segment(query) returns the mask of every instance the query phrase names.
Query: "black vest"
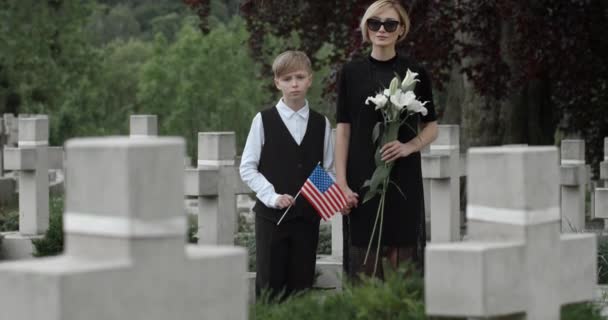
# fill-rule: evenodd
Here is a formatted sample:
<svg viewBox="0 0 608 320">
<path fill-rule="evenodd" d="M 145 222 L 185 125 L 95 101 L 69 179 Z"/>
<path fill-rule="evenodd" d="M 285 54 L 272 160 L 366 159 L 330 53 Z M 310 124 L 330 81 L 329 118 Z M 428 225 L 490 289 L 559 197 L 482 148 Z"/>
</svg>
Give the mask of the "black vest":
<svg viewBox="0 0 608 320">
<path fill-rule="evenodd" d="M 283 194 L 296 195 L 318 162 L 322 165 L 323 157 L 325 130 L 325 117 L 311 109 L 309 115 L 306 131 L 300 145 L 296 143 L 280 116 L 276 107 L 272 107 L 261 112 L 264 132 L 264 143 L 262 147 L 258 170 L 274 187 L 276 193 Z M 296 200 L 296 204 L 290 209 L 283 221 L 291 220 L 297 217 L 301 217 L 312 222 L 317 222 L 320 218 L 313 208 L 303 196 L 299 196 Z M 253 210 L 259 216 L 277 223 L 285 209 L 279 210 L 266 207 L 261 201 L 257 200 Z"/>
</svg>

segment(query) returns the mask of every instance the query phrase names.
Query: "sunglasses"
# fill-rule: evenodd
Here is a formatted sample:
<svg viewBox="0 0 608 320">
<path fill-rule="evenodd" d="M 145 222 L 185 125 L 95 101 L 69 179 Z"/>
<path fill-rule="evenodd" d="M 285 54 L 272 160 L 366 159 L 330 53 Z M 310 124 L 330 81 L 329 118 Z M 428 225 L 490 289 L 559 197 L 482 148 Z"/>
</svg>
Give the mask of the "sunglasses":
<svg viewBox="0 0 608 320">
<path fill-rule="evenodd" d="M 383 22 L 377 19 L 371 18 L 366 21 L 368 29 L 374 32 L 375 32 L 379 31 L 382 26 L 384 26 L 384 30 L 389 33 L 392 32 L 396 31 L 397 29 L 401 24 L 399 21 L 393 20 L 387 20 Z"/>
</svg>

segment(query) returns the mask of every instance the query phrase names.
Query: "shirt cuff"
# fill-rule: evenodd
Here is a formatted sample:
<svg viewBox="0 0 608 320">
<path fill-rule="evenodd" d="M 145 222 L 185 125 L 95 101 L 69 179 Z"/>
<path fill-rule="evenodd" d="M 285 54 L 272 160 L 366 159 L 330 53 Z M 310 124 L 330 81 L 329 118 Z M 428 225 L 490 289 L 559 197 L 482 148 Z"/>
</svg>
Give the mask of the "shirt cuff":
<svg viewBox="0 0 608 320">
<path fill-rule="evenodd" d="M 273 194 L 266 197 L 263 198 L 265 199 L 260 199 L 265 206 L 272 209 L 278 209 L 277 205 L 276 207 L 276 202 L 280 195 L 276 193 L 273 193 Z"/>
</svg>

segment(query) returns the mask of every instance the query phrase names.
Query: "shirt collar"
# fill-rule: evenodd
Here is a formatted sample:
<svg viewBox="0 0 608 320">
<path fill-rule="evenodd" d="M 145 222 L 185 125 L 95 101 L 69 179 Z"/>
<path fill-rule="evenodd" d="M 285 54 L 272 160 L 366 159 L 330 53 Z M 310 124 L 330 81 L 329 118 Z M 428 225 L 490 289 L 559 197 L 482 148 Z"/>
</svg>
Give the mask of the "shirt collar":
<svg viewBox="0 0 608 320">
<path fill-rule="evenodd" d="M 290 120 L 293 116 L 297 114 L 301 119 L 307 120 L 309 115 L 309 105 L 307 100 L 305 100 L 305 106 L 300 109 L 296 112 L 294 111 L 288 106 L 283 102 L 283 99 L 280 99 L 276 105 L 276 107 L 281 115 L 285 118 Z"/>
</svg>

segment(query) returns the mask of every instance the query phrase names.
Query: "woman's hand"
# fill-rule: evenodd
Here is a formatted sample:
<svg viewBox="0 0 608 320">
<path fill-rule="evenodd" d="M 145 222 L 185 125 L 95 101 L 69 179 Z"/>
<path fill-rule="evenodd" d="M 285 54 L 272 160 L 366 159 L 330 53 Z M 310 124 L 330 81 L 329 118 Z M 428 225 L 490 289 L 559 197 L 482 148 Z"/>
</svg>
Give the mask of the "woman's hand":
<svg viewBox="0 0 608 320">
<path fill-rule="evenodd" d="M 380 149 L 381 155 L 381 160 L 387 162 L 391 162 L 399 158 L 406 157 L 413 153 L 418 149 L 410 143 L 402 143 L 398 140 L 394 140 L 382 146 L 381 151 Z"/>
<path fill-rule="evenodd" d="M 275 206 L 279 209 L 283 209 L 288 207 L 294 204 L 295 202 L 294 198 L 291 195 L 287 194 L 283 194 L 278 197 L 275 203 Z"/>
<path fill-rule="evenodd" d="M 346 202 L 347 200 L 346 206 L 341 211 L 342 215 L 347 215 L 350 213 L 351 209 L 357 207 L 358 203 L 358 194 L 354 192 L 345 184 L 338 184 L 338 185 L 346 197 Z"/>
</svg>

